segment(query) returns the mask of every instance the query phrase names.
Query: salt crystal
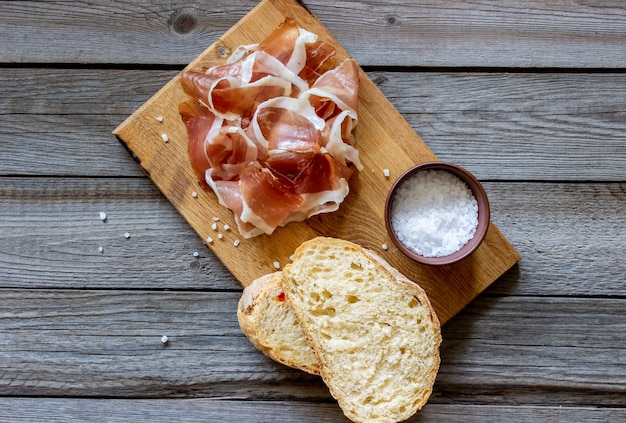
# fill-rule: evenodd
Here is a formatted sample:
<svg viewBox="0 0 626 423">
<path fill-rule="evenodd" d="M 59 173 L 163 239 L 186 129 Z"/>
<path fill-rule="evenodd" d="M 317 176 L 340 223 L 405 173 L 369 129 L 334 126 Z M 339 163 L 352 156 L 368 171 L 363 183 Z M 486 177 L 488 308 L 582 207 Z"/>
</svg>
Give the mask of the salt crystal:
<svg viewBox="0 0 626 423">
<path fill-rule="evenodd" d="M 211 227 L 213 230 L 217 230 L 217 223 L 214 222 Z"/>
<path fill-rule="evenodd" d="M 98 250 L 99 250 L 100 253 L 103 253 L 104 252 L 104 248 L 103 246 L 99 246 Z"/>
<path fill-rule="evenodd" d="M 155 119 L 159 122 L 163 122 L 164 119 L 163 116 L 157 116 Z"/>
<path fill-rule="evenodd" d="M 213 243 L 213 238 L 209 236 L 208 238 L 207 236 L 207 241 L 210 245 L 211 244 Z"/>
<path fill-rule="evenodd" d="M 161 338 L 161 343 L 164 344 L 168 343 L 169 339 L 168 336 L 164 335 Z"/>
<path fill-rule="evenodd" d="M 196 198 L 198 194 L 196 193 L 198 192 L 193 191 L 191 195 L 192 195 L 193 198 Z"/>
<path fill-rule="evenodd" d="M 383 175 L 388 178 L 390 175 L 390 170 L 388 169 L 384 169 L 383 171 Z"/>
<path fill-rule="evenodd" d="M 273 267 L 277 270 L 281 269 L 280 268 L 280 263 L 277 261 L 276 260 L 273 264 Z"/>
<path fill-rule="evenodd" d="M 384 251 L 387 251 L 388 249 L 388 245 L 385 243 L 383 243 L 382 246 L 381 246 Z"/>
<path fill-rule="evenodd" d="M 100 212 L 99 214 L 100 218 L 102 221 L 106 221 L 107 217 L 107 214 L 104 212 Z"/>
<path fill-rule="evenodd" d="M 219 233 L 217 236 L 218 239 L 222 239 L 223 238 L 223 234 Z"/>
<path fill-rule="evenodd" d="M 446 171 L 434 170 L 419 171 L 401 184 L 397 191 L 392 204 L 391 218 L 394 231 L 402 243 L 415 252 L 425 257 L 440 257 L 452 254 L 457 251 L 473 237 L 478 225 L 478 209 L 477 202 L 468 186 L 454 175 Z"/>
<path fill-rule="evenodd" d="M 162 132 L 161 137 L 163 141 L 164 142 L 168 142 L 169 140 L 169 136 L 168 138 L 167 134 L 163 133 Z"/>
<path fill-rule="evenodd" d="M 196 251 L 197 252 L 193 252 L 193 256 L 195 257 L 199 257 L 199 253 Z"/>
<path fill-rule="evenodd" d="M 129 239 L 131 235 L 130 232 L 126 232 L 124 235 L 125 238 L 128 239 Z"/>
<path fill-rule="evenodd" d="M 224 224 L 224 227 L 223 227 L 225 231 L 227 231 L 231 228 L 230 227 L 228 224 Z"/>
<path fill-rule="evenodd" d="M 240 242 L 239 240 L 234 240 L 233 244 L 235 247 L 239 246 Z"/>
<path fill-rule="evenodd" d="M 215 222 L 216 222 L 220 220 L 219 217 L 215 216 L 211 219 Z"/>
</svg>

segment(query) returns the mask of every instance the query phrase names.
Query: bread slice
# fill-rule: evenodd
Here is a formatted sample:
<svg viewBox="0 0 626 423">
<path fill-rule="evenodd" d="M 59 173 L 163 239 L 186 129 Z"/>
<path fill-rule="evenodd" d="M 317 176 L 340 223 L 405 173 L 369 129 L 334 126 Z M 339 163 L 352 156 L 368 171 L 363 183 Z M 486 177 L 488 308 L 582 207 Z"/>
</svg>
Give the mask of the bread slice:
<svg viewBox="0 0 626 423">
<path fill-rule="evenodd" d="M 440 363 L 439 348 L 441 341 L 440 323 L 425 293 L 420 287 L 403 276 L 378 256 L 352 243 L 332 238 L 319 237 L 304 243 L 296 250 L 293 262 L 285 267 L 282 273 L 282 284 L 289 304 L 319 362 L 320 374 L 347 417 L 355 422 L 395 422 L 407 419 L 423 406 L 430 396 Z"/>
<path fill-rule="evenodd" d="M 245 288 L 239 301 L 237 315 L 240 326 L 243 332 L 250 340 L 255 347 L 274 360 L 288 366 L 303 370 L 309 373 L 319 375 L 319 364 L 286 300 L 281 281 L 281 272 L 275 272 L 258 278 Z"/>
</svg>

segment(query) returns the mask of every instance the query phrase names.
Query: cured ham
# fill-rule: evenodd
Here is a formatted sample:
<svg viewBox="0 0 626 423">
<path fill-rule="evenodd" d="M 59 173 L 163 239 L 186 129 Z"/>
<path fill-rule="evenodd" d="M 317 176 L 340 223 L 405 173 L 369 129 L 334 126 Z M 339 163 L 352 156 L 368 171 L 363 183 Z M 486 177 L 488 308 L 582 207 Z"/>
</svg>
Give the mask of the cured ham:
<svg viewBox="0 0 626 423">
<path fill-rule="evenodd" d="M 214 191 L 220 204 L 232 211 L 240 233 L 246 238 L 272 233 L 278 227 L 293 221 L 301 221 L 313 215 L 337 210 L 349 191 L 349 180 L 355 170 L 362 170 L 358 151 L 352 144 L 352 132 L 357 122 L 359 67 L 353 59 L 347 59 L 337 65 L 334 58 L 335 50 L 312 33 L 297 26 L 293 19 L 288 19 L 267 38 L 258 44 L 239 47 L 223 65 L 214 66 L 204 72 L 186 71 L 181 75 L 182 88 L 191 99 L 178 106 L 189 137 L 188 149 L 191 165 L 200 182 Z"/>
</svg>

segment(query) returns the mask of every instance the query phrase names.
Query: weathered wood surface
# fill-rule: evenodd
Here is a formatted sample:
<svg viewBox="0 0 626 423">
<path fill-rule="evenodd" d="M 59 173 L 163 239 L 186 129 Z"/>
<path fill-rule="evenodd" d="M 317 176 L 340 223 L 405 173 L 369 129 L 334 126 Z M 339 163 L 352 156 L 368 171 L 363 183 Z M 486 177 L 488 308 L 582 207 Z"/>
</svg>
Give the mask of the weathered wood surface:
<svg viewBox="0 0 626 423">
<path fill-rule="evenodd" d="M 620 1 L 566 1 L 547 3 L 541 0 L 525 1 L 507 0 L 498 2 L 434 0 L 416 2 L 397 0 L 374 2 L 308 0 L 303 2 L 329 29 L 360 63 L 379 66 L 509 67 L 608 68 L 624 68 L 626 64 L 626 6 Z M 3 42 L 0 46 L 0 54 L 5 62 L 20 63 L 187 64 L 257 4 L 254 0 L 227 2 L 216 0 L 198 3 L 183 0 L 169 1 L 138 1 L 125 0 L 92 2 L 20 1 L 5 1 L 0 4 Z"/>
<path fill-rule="evenodd" d="M 0 2 L 0 204 L 0 421 L 259 421 L 346 422 L 319 379 L 275 364 L 256 351 L 239 332 L 233 312 L 241 287 L 139 169 L 125 149 L 110 135 L 112 129 L 257 3 L 215 1 L 203 3 L 130 1 L 106 2 Z M 431 402 L 411 421 L 490 422 L 513 421 L 623 421 L 626 417 L 626 291 L 626 135 L 625 10 L 620 2 L 505 2 L 306 2 L 437 155 L 468 167 L 484 181 L 492 204 L 492 219 L 525 258 L 445 326 L 441 370 Z M 171 336 L 168 347 L 159 342 L 162 334 Z M 108 213 L 107 223 L 99 220 L 100 210 Z"/>
<path fill-rule="evenodd" d="M 4 395 L 17 396 L 53 396 L 60 388 L 69 397 L 219 397 L 257 399 L 266 398 L 332 400 L 320 379 L 275 363 L 258 352 L 240 332 L 235 313 L 240 292 L 181 292 L 97 290 L 6 290 L 1 290 L 0 321 L 5 331 L 0 342 L 0 359 L 9 364 L 0 375 Z M 469 306 L 443 330 L 444 340 L 441 351 L 442 364 L 431 401 L 435 403 L 453 403 L 471 398 L 481 404 L 540 401 L 544 405 L 578 405 L 587 402 L 605 406 L 624 405 L 626 369 L 622 347 L 626 341 L 626 325 L 622 312 L 626 306 L 625 298 L 540 298 L 520 296 L 485 296 Z M 161 335 L 170 337 L 166 346 L 161 343 Z M 534 370 L 539 364 L 543 371 Z"/>
<path fill-rule="evenodd" d="M 147 178 L 46 178 L 44 187 L 38 177 L 5 177 L 0 179 L 0 196 L 3 200 L 0 216 L 4 229 L 0 236 L 0 269 L 5 276 L 1 285 L 14 288 L 175 289 L 189 290 L 208 289 L 239 290 L 240 286 Z M 626 213 L 626 183 L 564 183 L 486 182 L 485 186 L 492 203 L 492 219 L 510 239 L 524 259 L 489 290 L 504 295 L 559 295 L 626 296 L 626 266 L 623 257 L 626 247 L 624 220 Z M 107 222 L 100 221 L 99 211 L 107 212 Z M 127 239 L 123 236 L 127 231 L 132 235 Z M 199 257 L 192 256 L 197 250 Z"/>
<path fill-rule="evenodd" d="M 394 246 L 387 232 L 384 217 L 385 202 L 390 188 L 397 177 L 416 164 L 437 160 L 436 156 L 367 75 L 359 67 L 358 122 L 353 134 L 363 169 L 350 179 L 350 194 L 334 213 L 321 213 L 302 222 L 293 222 L 272 232 L 271 236 L 260 236 L 247 239 L 234 230 L 228 231 L 217 230 L 217 236 L 224 236 L 220 241 L 206 244 L 240 283 L 244 286 L 288 263 L 295 250 L 304 242 L 321 235 L 354 242 L 377 253 L 392 266 L 413 281 L 418 281 L 428 295 L 434 310 L 443 325 L 520 260 L 519 254 L 491 221 L 480 247 L 470 257 L 445 267 L 423 266 L 409 259 Z M 112 131 L 167 199 L 203 240 L 216 237 L 214 215 L 231 228 L 237 227 L 233 215 L 218 202 L 212 190 L 201 188 L 189 160 L 187 133 L 177 106 L 190 98 L 182 89 L 179 73 Z M 221 51 L 235 51 L 239 46 L 252 44 L 271 36 L 287 19 L 293 19 L 295 24 L 312 32 L 334 49 L 336 64 L 350 57 L 325 26 L 303 7 L 290 0 L 267 0 L 262 2 L 188 65 L 185 70 L 201 71 L 209 67 L 224 64 L 226 60 Z M 165 144 L 161 138 L 164 132 L 169 140 Z M 162 116 L 160 123 L 154 116 Z"/>
<path fill-rule="evenodd" d="M 623 92 L 626 85 L 626 76 L 622 73 L 500 73 L 367 71 L 370 77 L 440 159 L 455 162 L 467 167 L 482 180 L 571 180 L 620 181 L 624 177 L 623 161 L 626 156 L 626 96 Z M 0 98 L 0 131 L 3 135 L 3 147 L 0 151 L 0 175 L 121 176 L 140 176 L 144 174 L 119 143 L 111 143 L 111 130 L 174 76 L 177 71 L 94 69 L 34 69 L 17 67 L 0 69 L 0 86 L 7 88 Z"/>
<path fill-rule="evenodd" d="M 123 422 L 133 421 L 138 423 L 160 421 L 174 421 L 182 423 L 205 421 L 249 422 L 268 423 L 317 423 L 348 422 L 336 405 L 323 403 L 315 404 L 298 401 L 252 401 L 248 402 L 214 399 L 191 399 L 174 401 L 164 400 L 122 400 L 118 399 L 103 401 L 84 399 L 41 399 L 23 398 L 7 400 L 0 398 L 0 406 L 4 409 L 7 422 L 20 421 L 25 417 L 34 421 L 44 414 L 48 423 L 67 422 L 67 415 L 78 421 Z M 560 422 L 617 422 L 626 419 L 626 411 L 622 409 L 602 409 L 591 406 L 579 407 L 555 406 L 546 407 L 536 406 L 445 405 L 428 403 L 417 416 L 406 422 L 415 423 L 438 421 L 443 421 L 451 423 L 465 423 L 469 421 L 479 421 L 485 423 L 501 423 L 505 415 L 507 420 L 523 423 L 531 423 L 551 421 Z"/>
</svg>

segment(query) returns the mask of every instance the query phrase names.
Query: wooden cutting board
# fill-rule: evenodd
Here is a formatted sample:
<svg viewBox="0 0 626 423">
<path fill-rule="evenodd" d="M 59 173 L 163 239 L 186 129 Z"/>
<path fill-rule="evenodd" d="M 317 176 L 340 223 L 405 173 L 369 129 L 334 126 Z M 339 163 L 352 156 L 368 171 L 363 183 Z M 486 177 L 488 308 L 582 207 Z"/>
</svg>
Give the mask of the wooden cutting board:
<svg viewBox="0 0 626 423">
<path fill-rule="evenodd" d="M 313 217 L 304 222 L 288 224 L 270 236 L 264 235 L 251 239 L 244 239 L 239 235 L 231 212 L 219 205 L 212 191 L 202 188 L 198 183 L 188 159 L 186 129 L 179 116 L 178 105 L 188 98 L 181 88 L 179 74 L 175 77 L 121 124 L 114 132 L 155 184 L 204 241 L 211 236 L 214 242 L 206 244 L 243 285 L 247 286 L 257 277 L 275 270 L 274 264 L 286 265 L 296 248 L 304 241 L 320 235 L 346 239 L 375 251 L 426 290 L 441 321 L 446 322 L 519 260 L 520 256 L 492 222 L 484 241 L 475 253 L 457 264 L 441 267 L 423 266 L 410 261 L 394 247 L 385 230 L 383 210 L 387 193 L 395 179 L 410 166 L 426 161 L 438 160 L 434 154 L 361 69 L 358 113 L 359 122 L 354 133 L 356 145 L 365 169 L 354 175 L 350 182 L 350 193 L 337 212 Z M 236 47 L 261 41 L 290 16 L 299 26 L 317 34 L 322 40 L 336 49 L 338 61 L 349 56 L 323 24 L 294 0 L 264 0 L 205 51 L 189 64 L 186 69 L 202 70 L 223 62 Z M 219 218 L 217 231 L 213 229 L 214 217 Z M 390 177 L 383 176 L 383 169 L 390 169 Z M 162 134 L 166 134 L 169 141 L 163 142 Z M 223 224 L 228 224 L 232 229 L 224 230 Z"/>
</svg>

